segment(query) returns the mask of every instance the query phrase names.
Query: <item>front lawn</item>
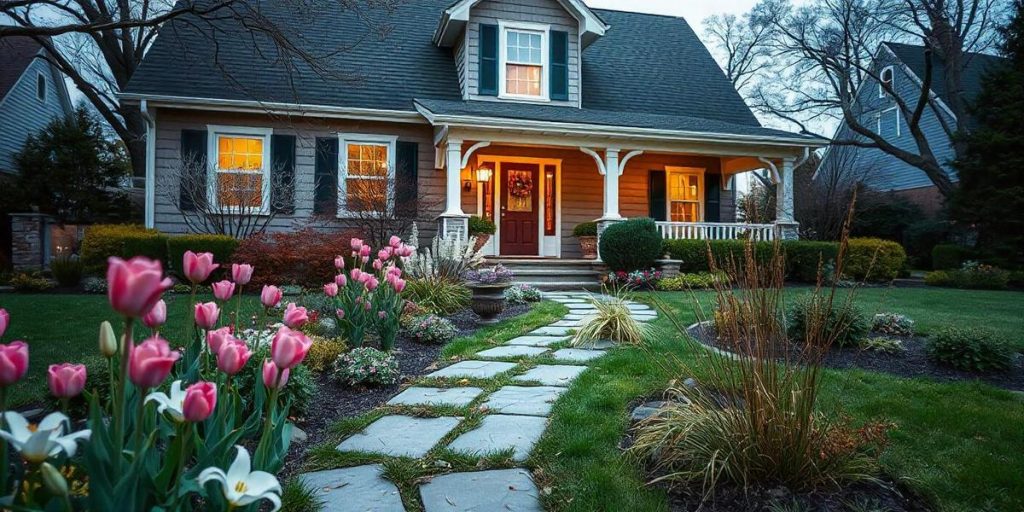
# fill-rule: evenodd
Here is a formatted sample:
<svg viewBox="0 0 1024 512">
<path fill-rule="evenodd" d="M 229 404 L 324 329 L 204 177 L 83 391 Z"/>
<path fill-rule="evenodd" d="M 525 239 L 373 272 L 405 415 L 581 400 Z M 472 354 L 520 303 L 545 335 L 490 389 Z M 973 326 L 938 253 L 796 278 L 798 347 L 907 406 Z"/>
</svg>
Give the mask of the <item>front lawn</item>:
<svg viewBox="0 0 1024 512">
<path fill-rule="evenodd" d="M 3 341 L 7 343 L 16 340 L 22 340 L 29 344 L 30 357 L 29 368 L 25 378 L 15 386 L 9 394 L 10 405 L 16 407 L 50 399 L 46 382 L 47 367 L 51 364 L 67 362 L 81 362 L 86 364 L 91 372 L 102 367 L 104 361 L 98 350 L 99 324 L 105 320 L 111 321 L 116 332 L 121 332 L 121 321 L 110 308 L 106 295 L 68 295 L 48 294 L 32 295 L 2 294 L 0 298 L 0 307 L 9 310 L 11 322 Z M 166 293 L 164 299 L 168 305 L 168 323 L 160 332 L 174 347 L 183 344 L 194 315 L 188 311 L 189 295 Z M 242 316 L 250 316 L 261 310 L 258 296 L 244 296 Z M 149 330 L 141 325 L 141 331 L 137 331 L 136 339 L 149 335 Z M 198 298 L 203 301 L 213 300 L 211 295 Z M 228 311 L 233 313 L 235 304 L 233 300 Z"/>
<path fill-rule="evenodd" d="M 919 493 L 933 508 L 945 511 L 991 510 L 1007 511 L 1024 509 L 1024 489 L 1019 482 L 1024 470 L 1024 428 L 1024 398 L 1019 394 L 972 382 L 943 383 L 922 379 L 906 379 L 858 370 L 842 371 L 828 370 L 820 406 L 826 411 L 851 415 L 859 423 L 882 418 L 898 425 L 880 462 L 888 475 Z M 532 457 L 553 491 L 544 501 L 549 510 L 667 510 L 666 492 L 643 485 L 645 477 L 634 463 L 624 458 L 619 446 L 628 425 L 628 405 L 635 400 L 661 392 L 671 379 L 691 376 L 665 364 L 667 352 L 688 360 L 688 346 L 671 330 L 667 319 L 661 316 L 656 323 L 658 330 L 648 347 L 618 349 L 576 382 L 556 405 L 551 426 Z M 859 302 L 869 311 L 894 311 L 912 316 L 924 333 L 945 324 L 990 326 L 1024 347 L 1024 293 L 921 289 L 871 289 L 860 292 Z M 684 326 L 696 320 L 692 298 L 688 293 L 658 293 Z M 711 312 L 711 293 L 696 294 L 707 312 Z"/>
</svg>

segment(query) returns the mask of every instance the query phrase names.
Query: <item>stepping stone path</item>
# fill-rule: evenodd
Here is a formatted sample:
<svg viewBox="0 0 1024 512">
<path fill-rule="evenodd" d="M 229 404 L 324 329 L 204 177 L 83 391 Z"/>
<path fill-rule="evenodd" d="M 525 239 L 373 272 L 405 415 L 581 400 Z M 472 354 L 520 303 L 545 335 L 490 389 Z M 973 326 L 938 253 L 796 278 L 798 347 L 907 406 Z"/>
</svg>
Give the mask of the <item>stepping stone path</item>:
<svg viewBox="0 0 1024 512">
<path fill-rule="evenodd" d="M 396 457 L 423 458 L 434 450 L 445 448 L 454 452 L 479 456 L 511 451 L 516 462 L 525 461 L 546 429 L 553 405 L 579 375 L 614 346 L 610 341 L 599 341 L 583 347 L 561 348 L 568 344 L 571 335 L 596 309 L 590 301 L 604 297 L 582 292 L 545 293 L 545 298 L 561 303 L 571 312 L 554 323 L 477 353 L 480 358 L 516 359 L 544 356 L 545 364 L 476 360 L 461 361 L 429 374 L 426 378 L 473 379 L 484 381 L 510 375 L 517 384 L 504 386 L 488 394 L 480 387 L 459 387 L 445 388 L 414 386 L 407 388 L 387 403 L 392 406 L 473 408 L 485 415 L 474 428 L 462 426 L 465 418 L 453 416 L 449 408 L 438 411 L 451 415 L 431 418 L 396 415 L 383 416 L 339 444 L 336 450 Z M 418 486 L 425 512 L 500 511 L 538 512 L 542 510 L 539 492 L 527 468 L 450 473 L 429 478 Z M 383 464 L 366 465 L 304 474 L 299 476 L 325 503 L 325 512 L 404 511 L 398 487 L 383 477 Z M 645 304 L 629 303 L 631 315 L 639 321 L 653 320 L 658 314 Z"/>
</svg>

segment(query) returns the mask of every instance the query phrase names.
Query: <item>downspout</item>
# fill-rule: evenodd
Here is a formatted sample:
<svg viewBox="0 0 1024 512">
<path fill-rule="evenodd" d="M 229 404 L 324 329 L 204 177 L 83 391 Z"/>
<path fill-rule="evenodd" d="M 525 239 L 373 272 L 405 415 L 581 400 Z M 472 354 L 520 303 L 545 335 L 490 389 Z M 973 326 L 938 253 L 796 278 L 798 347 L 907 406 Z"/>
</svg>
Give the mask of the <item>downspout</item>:
<svg viewBox="0 0 1024 512">
<path fill-rule="evenodd" d="M 155 116 L 148 109 L 147 99 L 140 100 L 140 113 L 146 123 L 146 155 L 145 170 L 144 223 L 146 228 L 153 228 L 155 225 L 155 167 L 156 145 L 156 127 Z"/>
</svg>

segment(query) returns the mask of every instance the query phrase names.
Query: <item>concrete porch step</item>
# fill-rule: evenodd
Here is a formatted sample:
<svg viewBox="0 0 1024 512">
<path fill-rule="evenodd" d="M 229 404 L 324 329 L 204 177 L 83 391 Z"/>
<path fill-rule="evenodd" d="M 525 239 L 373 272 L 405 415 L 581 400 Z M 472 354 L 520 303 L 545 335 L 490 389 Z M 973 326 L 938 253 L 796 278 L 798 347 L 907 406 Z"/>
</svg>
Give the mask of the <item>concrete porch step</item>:
<svg viewBox="0 0 1024 512">
<path fill-rule="evenodd" d="M 605 270 L 604 264 L 593 260 L 573 259 L 525 258 L 504 258 L 488 257 L 486 263 L 491 265 L 499 263 L 513 271 L 517 283 L 526 284 L 545 291 L 600 291 L 600 279 Z"/>
</svg>

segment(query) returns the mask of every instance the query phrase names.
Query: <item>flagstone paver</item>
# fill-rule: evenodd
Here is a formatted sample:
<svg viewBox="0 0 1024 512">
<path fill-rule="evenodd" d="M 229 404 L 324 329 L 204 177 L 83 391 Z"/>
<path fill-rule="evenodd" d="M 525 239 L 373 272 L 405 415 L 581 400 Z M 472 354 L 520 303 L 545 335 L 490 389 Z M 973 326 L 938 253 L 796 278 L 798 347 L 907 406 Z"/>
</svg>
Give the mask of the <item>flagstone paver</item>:
<svg viewBox="0 0 1024 512">
<path fill-rule="evenodd" d="M 489 396 L 482 406 L 488 408 L 490 412 L 517 415 L 544 416 L 549 415 L 553 404 L 566 389 L 562 387 L 548 386 L 504 386 Z"/>
<path fill-rule="evenodd" d="M 480 388 L 474 387 L 442 388 L 422 387 L 414 386 L 408 388 L 388 401 L 387 405 L 406 405 L 410 406 L 427 405 L 443 405 L 459 407 L 466 407 L 484 391 Z"/>
<path fill-rule="evenodd" d="M 567 340 L 569 336 L 549 336 L 527 335 L 515 338 L 507 342 L 507 345 L 522 345 L 544 347 L 548 346 Z"/>
<path fill-rule="evenodd" d="M 470 360 L 456 363 L 427 375 L 427 377 L 439 378 L 446 377 L 492 378 L 515 367 L 515 363 Z"/>
<path fill-rule="evenodd" d="M 569 386 L 574 379 L 588 368 L 585 366 L 561 365 L 538 365 L 523 374 L 513 377 L 513 380 L 522 381 L 537 381 L 543 385 L 554 386 Z"/>
<path fill-rule="evenodd" d="M 422 418 L 396 415 L 382 417 L 362 431 L 351 436 L 337 446 L 337 450 L 372 453 L 401 457 L 421 458 L 443 438 L 460 423 L 461 419 L 456 417 Z"/>
<path fill-rule="evenodd" d="M 530 335 L 539 336 L 560 336 L 564 337 L 568 335 L 570 331 L 575 329 L 568 327 L 554 327 L 548 326 L 536 329 L 528 334 Z"/>
<path fill-rule="evenodd" d="M 314 492 L 315 497 L 323 502 L 322 512 L 364 512 L 370 510 L 384 512 L 405 512 L 398 487 L 382 477 L 384 465 L 375 464 L 301 474 L 300 481 Z"/>
<path fill-rule="evenodd" d="M 597 340 L 593 341 L 585 342 L 579 344 L 575 348 L 591 349 L 598 350 L 606 350 L 615 347 L 615 343 L 610 340 Z"/>
<path fill-rule="evenodd" d="M 583 349 L 573 348 L 565 348 L 553 352 L 552 355 L 556 360 L 581 363 L 584 363 L 603 356 L 607 353 L 602 350 Z"/>
<path fill-rule="evenodd" d="M 425 512 L 453 512 L 460 511 L 487 512 L 494 511 L 525 512 L 541 512 L 541 508 L 538 491 L 528 471 L 524 469 L 508 469 L 463 473 L 453 473 L 433 478 L 419 488 Z"/>
<path fill-rule="evenodd" d="M 522 461 L 526 459 L 535 444 L 540 438 L 546 427 L 548 420 L 543 417 L 495 414 L 486 416 L 482 419 L 479 427 L 464 433 L 449 444 L 448 448 L 454 451 L 462 453 L 481 455 L 513 449 L 513 460 Z"/>
<path fill-rule="evenodd" d="M 554 323 L 550 324 L 550 327 L 564 327 L 577 328 L 581 327 L 585 324 L 585 320 L 561 320 Z"/>
<path fill-rule="evenodd" d="M 522 345 L 508 345 L 497 347 L 476 353 L 480 357 L 519 357 L 526 356 L 531 357 L 540 355 L 548 351 L 546 348 Z"/>
</svg>

